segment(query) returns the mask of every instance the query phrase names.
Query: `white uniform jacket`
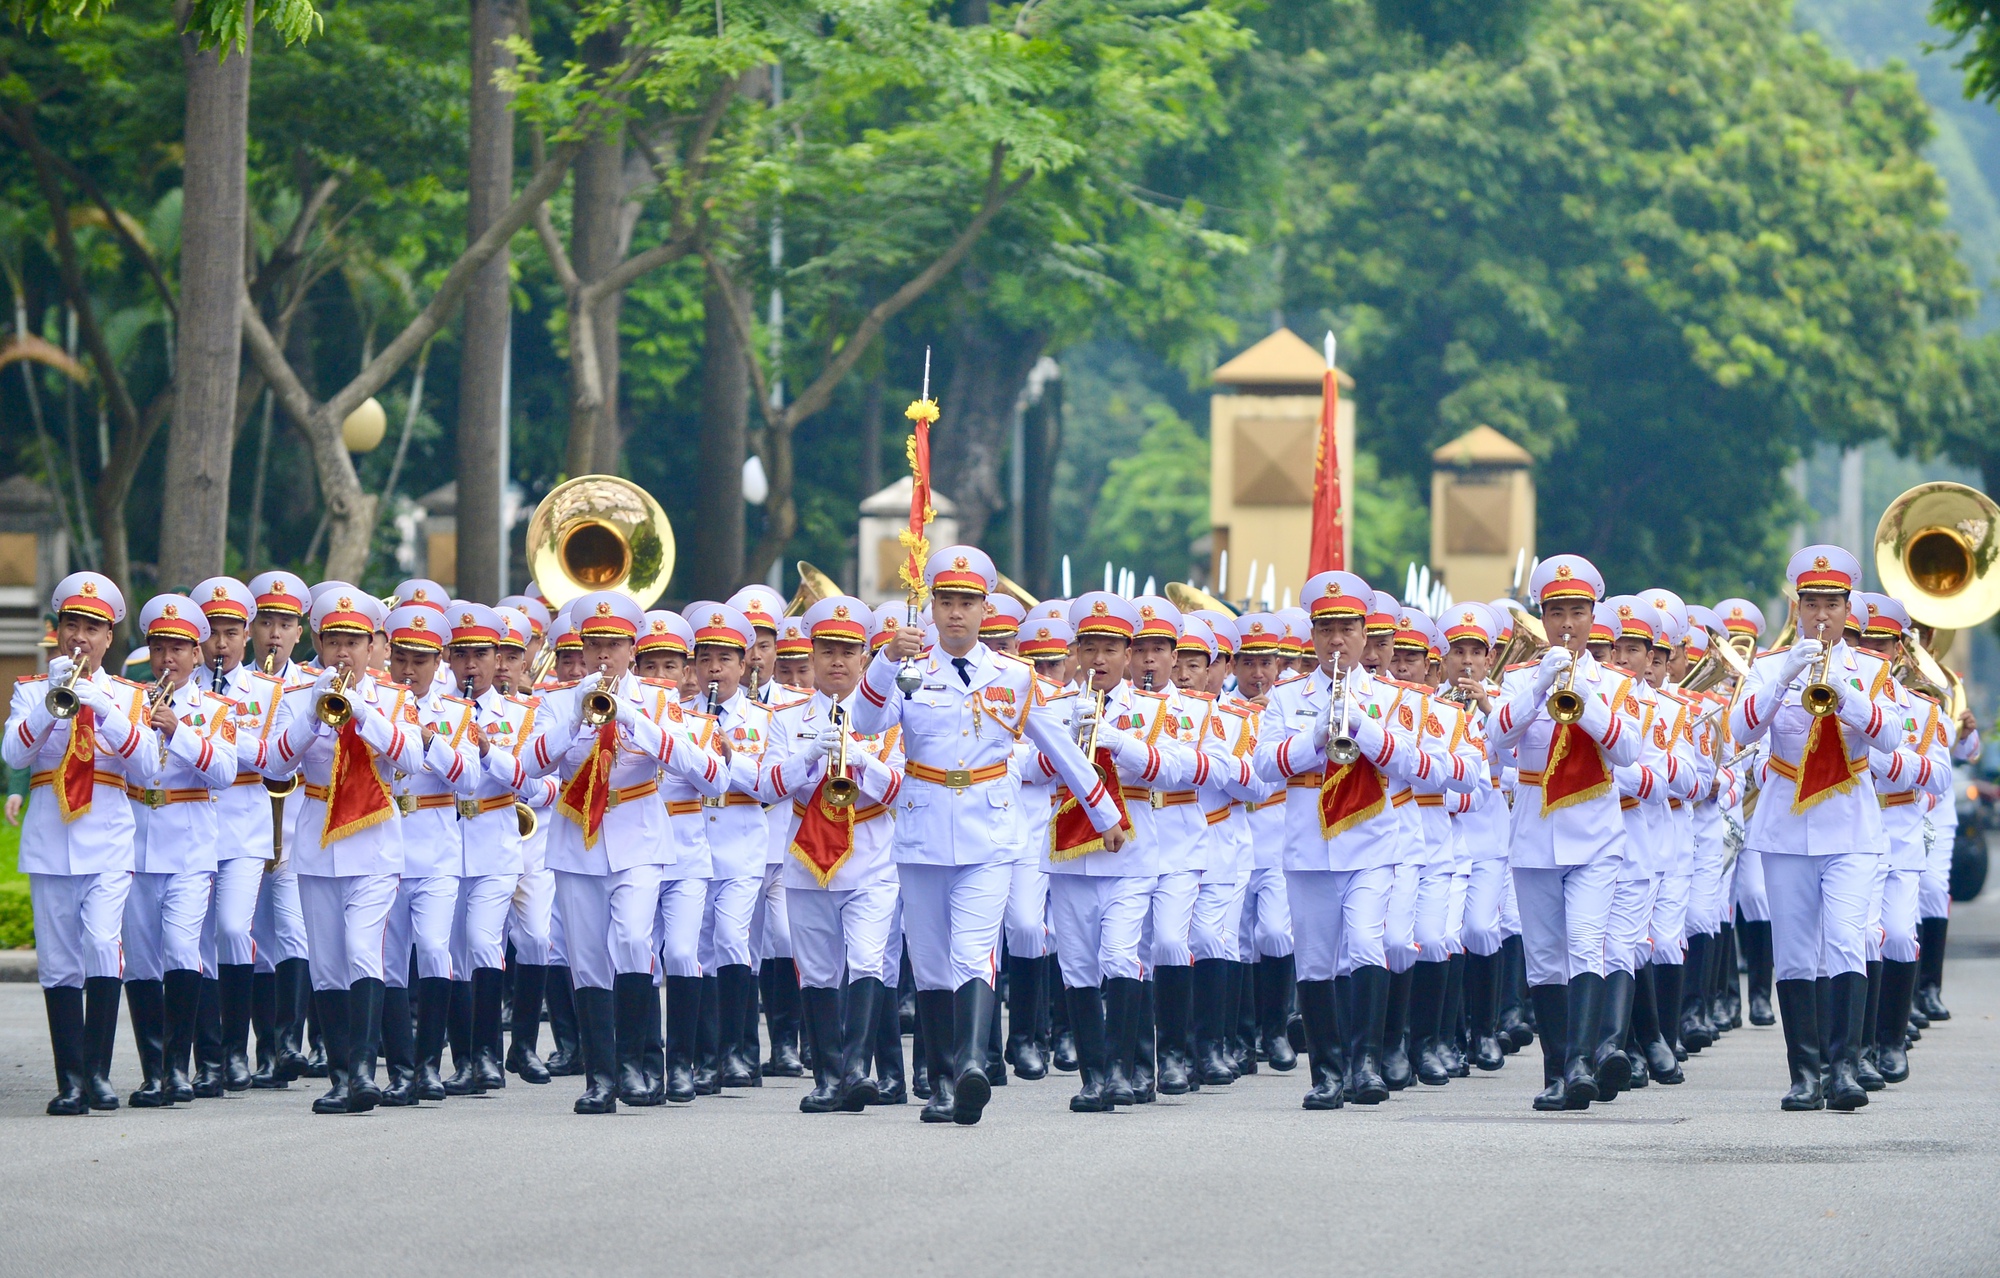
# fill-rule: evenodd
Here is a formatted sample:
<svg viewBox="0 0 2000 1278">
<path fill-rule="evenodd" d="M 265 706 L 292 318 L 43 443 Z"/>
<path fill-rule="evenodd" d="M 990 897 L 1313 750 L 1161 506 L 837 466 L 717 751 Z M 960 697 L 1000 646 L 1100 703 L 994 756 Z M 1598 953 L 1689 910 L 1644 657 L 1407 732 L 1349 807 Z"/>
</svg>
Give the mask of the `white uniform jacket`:
<svg viewBox="0 0 2000 1278">
<path fill-rule="evenodd" d="M 303 782 L 295 793 L 302 797 L 288 850 L 289 864 L 297 874 L 329 878 L 404 873 L 402 829 L 393 801 L 387 818 L 326 843 L 327 795 L 339 734 L 318 720 L 313 682 L 286 691 L 286 729 L 276 739 L 274 772 L 280 775 L 298 774 Z M 344 691 L 354 711 L 353 725 L 370 752 L 376 774 L 386 786 L 397 772 L 412 773 L 422 765 L 422 743 L 408 689 L 364 675 L 359 683 Z"/>
<path fill-rule="evenodd" d="M 49 684 L 46 676 L 30 676 L 16 680 L 1 755 L 9 767 L 29 772 L 33 789 L 24 814 L 17 869 L 27 874 L 80 875 L 133 870 L 135 821 L 133 804 L 125 797 L 128 780 L 138 785 L 156 764 L 158 744 L 154 731 L 144 723 L 145 687 L 98 670 L 85 679 L 111 701 L 111 713 L 97 717 L 94 729 L 97 746 L 91 763 L 96 779 L 89 809 L 67 824 L 48 785 L 67 752 L 75 719 L 57 720 L 44 708 Z"/>
<path fill-rule="evenodd" d="M 796 836 L 817 788 L 829 772 L 829 760 L 819 752 L 818 742 L 842 730 L 832 722 L 833 698 L 817 691 L 809 698 L 779 707 L 771 717 L 771 736 L 758 767 L 758 795 L 771 805 L 770 821 L 783 829 L 786 852 L 782 880 L 786 890 L 822 890 L 818 875 L 803 853 L 795 848 Z M 851 850 L 823 884 L 825 891 L 847 891 L 896 878 L 893 850 L 894 824 L 890 814 L 904 780 L 900 727 L 894 725 L 879 735 L 851 731 L 853 693 L 840 705 L 847 718 L 847 772 L 858 784 L 860 794 L 849 810 L 853 819 Z"/>
<path fill-rule="evenodd" d="M 1414 736 L 1421 746 L 1416 772 L 1408 778 L 1424 851 L 1414 862 L 1431 870 L 1456 864 L 1460 858 L 1459 841 L 1454 838 L 1453 814 L 1469 810 L 1491 785 L 1484 754 L 1468 730 L 1469 721 L 1460 705 L 1440 699 L 1435 689 L 1407 685 L 1394 711 L 1398 727 Z"/>
<path fill-rule="evenodd" d="M 445 681 L 434 679 L 427 693 L 409 695 L 420 729 L 430 729 L 429 746 L 422 744 L 422 731 L 417 733 L 421 762 L 417 770 L 397 779 L 395 789 L 403 823 L 404 875 L 409 878 L 456 877 L 463 873 L 466 835 L 459 818 L 458 802 L 475 794 L 483 767 L 467 730 L 472 720 L 472 702 L 445 693 Z"/>
<path fill-rule="evenodd" d="M 1543 780 L 1557 726 L 1545 711 L 1549 690 L 1535 691 L 1539 663 L 1524 663 L 1505 672 L 1501 697 L 1488 724 L 1489 739 L 1514 752 L 1518 773 L 1509 863 L 1521 868 L 1551 868 L 1583 865 L 1602 857 L 1623 855 L 1624 825 L 1614 782 L 1592 797 L 1558 807 L 1545 814 Z M 1623 717 L 1611 713 L 1614 696 L 1621 703 L 1634 681 L 1601 665 L 1588 653 L 1576 659 L 1573 688 L 1583 698 L 1584 714 L 1578 725 L 1588 740 L 1579 744 L 1599 751 L 1607 771 L 1638 762 L 1640 744 Z"/>
<path fill-rule="evenodd" d="M 238 765 L 232 703 L 191 679 L 170 695 L 169 706 L 180 721 L 170 738 L 154 730 L 161 747 L 150 755 L 134 756 L 133 765 L 150 761 L 154 765 L 140 788 L 131 793 L 135 806 L 134 869 L 146 873 L 214 872 L 218 862 L 217 795 L 228 793 L 237 775 Z"/>
<path fill-rule="evenodd" d="M 1377 812 L 1328 836 L 1323 827 L 1319 790 L 1328 763 L 1323 744 L 1315 741 L 1320 714 L 1333 698 L 1332 682 L 1322 669 L 1284 681 L 1271 690 L 1261 721 L 1253 768 L 1264 781 L 1292 789 L 1285 804 L 1284 869 L 1347 871 L 1394 865 L 1410 853 L 1407 827 L 1393 800 L 1419 772 L 1419 749 L 1415 732 L 1400 725 L 1396 711 L 1403 689 L 1358 667 L 1350 673 L 1345 713 L 1349 731 L 1363 751 L 1354 768 L 1366 765 L 1381 773 L 1383 797 Z M 1441 753 L 1422 768 L 1450 770 L 1453 762 Z M 1335 709 L 1330 735 L 1340 734 L 1342 711 Z"/>
<path fill-rule="evenodd" d="M 718 879 L 761 876 L 768 861 L 771 836 L 769 823 L 782 818 L 777 813 L 768 818 L 758 792 L 758 767 L 773 732 L 771 706 L 740 689 L 720 706 L 719 721 L 710 722 L 706 731 L 723 733 L 733 753 L 725 769 L 726 791 L 705 799 L 702 820 L 710 856 L 712 877 Z M 704 707 L 695 700 L 682 703 L 682 711 Z M 766 690 L 784 691 L 784 685 L 766 685 Z M 787 691 L 785 702 L 793 700 Z"/>
<path fill-rule="evenodd" d="M 1927 853 L 1925 830 L 1930 807 L 1941 798 L 1950 800 L 1953 779 L 1949 741 L 1937 701 L 1910 691 L 1892 676 L 1887 694 L 1899 711 L 1903 745 L 1891 752 L 1870 749 L 1870 767 L 1878 796 L 1890 870 L 1917 871 L 1925 868 Z"/>
<path fill-rule="evenodd" d="M 222 676 L 218 690 L 233 703 L 234 735 L 238 766 L 232 786 L 217 792 L 218 860 L 257 858 L 267 860 L 273 855 L 273 805 L 269 791 L 264 787 L 265 769 L 271 766 L 273 741 L 286 725 L 280 717 L 289 713 L 280 676 L 267 675 L 241 663 Z M 212 667 L 203 673 L 212 679 Z"/>
<path fill-rule="evenodd" d="M 1615 710 L 1625 733 L 1638 743 L 1638 757 L 1631 763 L 1613 769 L 1625 834 L 1625 846 L 1619 878 L 1630 882 L 1667 873 L 1673 861 L 1673 832 L 1668 822 L 1670 790 L 1677 778 L 1684 784 L 1692 777 L 1681 777 L 1681 761 L 1673 748 L 1674 705 L 1662 702 L 1655 689 L 1642 680 L 1633 679 Z M 1605 673 L 1623 673 L 1608 666 Z"/>
<path fill-rule="evenodd" d="M 1044 840 L 1041 859 L 1047 872 L 1106 877 L 1151 877 L 1185 868 L 1186 851 L 1168 852 L 1173 841 L 1190 839 L 1192 828 L 1204 828 L 1195 788 L 1200 761 L 1197 749 L 1169 727 L 1177 717 L 1169 694 L 1140 691 L 1127 681 L 1106 693 L 1097 735 L 1099 747 L 1111 749 L 1124 805 L 1132 823 L 1132 838 L 1117 852 L 1100 849 L 1057 861 L 1049 838 Z M 1096 697 L 1088 692 L 1050 705 L 1070 742 L 1075 743 L 1075 720 Z M 1057 760 L 1038 752 L 1027 774 L 1058 781 Z M 1065 797 L 1065 789 L 1056 790 L 1053 802 L 1059 805 Z"/>
<path fill-rule="evenodd" d="M 939 647 L 916 659 L 922 685 L 907 700 L 895 684 L 899 664 L 880 651 L 868 667 L 854 704 L 856 731 L 879 734 L 900 723 L 907 773 L 897 801 L 895 857 L 900 864 L 973 865 L 1009 860 L 1017 853 L 1019 780 L 1011 764 L 1014 745 L 1025 737 L 1081 799 L 1099 831 L 1117 824 L 1116 808 L 1060 719 L 1045 708 L 1036 714 L 1032 668 L 1027 662 L 998 655 L 976 642 L 965 658 L 967 677 L 962 680 L 951 656 Z"/>
<path fill-rule="evenodd" d="M 1201 742 L 1204 777 L 1198 788 L 1201 809 L 1210 841 L 1203 882 L 1236 883 L 1253 869 L 1253 856 L 1250 806 L 1265 802 L 1273 793 L 1282 793 L 1282 785 L 1257 775 L 1252 765 L 1262 708 L 1231 697 L 1216 700 Z"/>
<path fill-rule="evenodd" d="M 466 877 L 528 873 L 529 846 L 520 835 L 514 802 L 524 803 L 537 813 L 538 825 L 546 825 L 560 787 L 550 778 L 531 778 L 520 756 L 532 734 L 539 699 L 509 697 L 490 687 L 473 702 L 473 718 L 488 746 L 473 791 L 457 805 L 463 828 L 464 860 L 458 873 Z"/>
</svg>

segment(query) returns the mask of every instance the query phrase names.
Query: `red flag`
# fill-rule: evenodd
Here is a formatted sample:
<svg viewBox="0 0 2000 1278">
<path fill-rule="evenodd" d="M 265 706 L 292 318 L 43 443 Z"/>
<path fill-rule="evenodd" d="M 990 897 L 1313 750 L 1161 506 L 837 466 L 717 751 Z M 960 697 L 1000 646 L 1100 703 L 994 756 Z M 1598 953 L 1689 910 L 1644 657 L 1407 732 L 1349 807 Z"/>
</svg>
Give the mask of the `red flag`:
<svg viewBox="0 0 2000 1278">
<path fill-rule="evenodd" d="M 328 786 L 327 806 L 320 845 L 324 848 L 341 839 L 389 819 L 395 813 L 395 801 L 387 781 L 383 779 L 375 765 L 375 758 L 351 718 L 337 732 L 334 758 Z"/>
<path fill-rule="evenodd" d="M 61 817 L 66 824 L 90 812 L 94 794 L 94 762 L 96 755 L 95 711 L 83 705 L 73 719 L 70 739 L 57 769 L 55 792 Z"/>
<path fill-rule="evenodd" d="M 1321 420 L 1316 449 L 1308 575 L 1345 568 L 1342 502 L 1336 427 L 1338 415 L 1338 375 L 1334 366 L 1335 343 L 1330 332 L 1326 340 L 1326 369 L 1323 379 Z"/>
<path fill-rule="evenodd" d="M 931 502 L 929 428 L 940 417 L 938 405 L 928 397 L 929 353 L 926 349 L 923 389 L 919 399 L 908 405 L 905 416 L 913 422 L 912 434 L 907 442 L 906 453 L 912 476 L 912 492 L 908 529 L 898 536 L 907 553 L 907 559 L 900 571 L 912 610 L 920 604 L 925 587 L 924 569 L 930 550 L 924 527 L 935 517 Z"/>
</svg>

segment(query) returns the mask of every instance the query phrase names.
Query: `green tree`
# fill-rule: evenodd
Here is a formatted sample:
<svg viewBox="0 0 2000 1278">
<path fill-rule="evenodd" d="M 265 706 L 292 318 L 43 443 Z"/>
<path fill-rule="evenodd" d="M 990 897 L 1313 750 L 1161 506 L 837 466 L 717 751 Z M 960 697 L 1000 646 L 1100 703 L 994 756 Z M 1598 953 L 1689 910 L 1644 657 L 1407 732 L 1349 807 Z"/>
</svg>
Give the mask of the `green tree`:
<svg viewBox="0 0 2000 1278">
<path fill-rule="evenodd" d="M 1145 428 L 1135 453 L 1112 460 L 1091 516 L 1083 547 L 1085 565 L 1107 560 L 1160 583 L 1187 578 L 1190 542 L 1209 531 L 1209 441 L 1197 435 L 1189 423 L 1162 403 L 1144 405 Z"/>
</svg>

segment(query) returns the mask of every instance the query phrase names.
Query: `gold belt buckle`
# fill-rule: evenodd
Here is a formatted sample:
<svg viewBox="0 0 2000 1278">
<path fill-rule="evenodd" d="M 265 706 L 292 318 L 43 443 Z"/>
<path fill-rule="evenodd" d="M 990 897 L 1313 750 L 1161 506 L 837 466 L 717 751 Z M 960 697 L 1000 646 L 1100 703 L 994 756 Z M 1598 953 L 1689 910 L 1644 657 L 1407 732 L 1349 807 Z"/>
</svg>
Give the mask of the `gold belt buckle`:
<svg viewBox="0 0 2000 1278">
<path fill-rule="evenodd" d="M 615 808 L 621 804 L 622 800 L 619 791 L 615 789 L 608 790 L 607 801 L 607 810 Z"/>
<path fill-rule="evenodd" d="M 157 809 L 164 806 L 166 801 L 166 792 L 162 789 L 147 788 L 140 791 L 141 802 L 150 808 Z"/>
<path fill-rule="evenodd" d="M 396 806 L 403 816 L 414 814 L 417 810 L 416 796 L 408 794 L 395 795 Z"/>
<path fill-rule="evenodd" d="M 724 796 L 705 796 L 700 800 L 702 807 L 718 809 L 724 807 Z"/>
<path fill-rule="evenodd" d="M 962 790 L 967 788 L 973 783 L 971 771 L 963 768 L 947 770 L 944 775 L 944 785 L 955 790 Z"/>
<path fill-rule="evenodd" d="M 458 814 L 461 818 L 469 820 L 474 819 L 482 815 L 480 802 L 475 799 L 460 799 L 457 803 Z"/>
<path fill-rule="evenodd" d="M 1158 790 L 1148 790 L 1149 807 L 1156 810 L 1163 809 L 1165 805 L 1165 793 Z"/>
</svg>

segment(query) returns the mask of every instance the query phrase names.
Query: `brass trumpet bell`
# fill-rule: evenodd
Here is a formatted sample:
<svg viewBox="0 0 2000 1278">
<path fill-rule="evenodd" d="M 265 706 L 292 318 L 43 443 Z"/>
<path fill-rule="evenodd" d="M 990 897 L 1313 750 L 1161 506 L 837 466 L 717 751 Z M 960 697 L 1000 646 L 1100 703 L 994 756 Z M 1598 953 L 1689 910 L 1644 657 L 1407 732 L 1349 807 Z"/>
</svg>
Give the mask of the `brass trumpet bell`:
<svg viewBox="0 0 2000 1278">
<path fill-rule="evenodd" d="M 1885 591 L 1903 602 L 1916 622 L 1933 627 L 1957 629 L 1978 625 L 2000 611 L 2000 575 L 1993 570 L 2000 559 L 2000 507 L 1982 493 L 1958 483 L 1935 481 L 1911 487 L 1890 504 L 1878 524 L 1874 540 L 1876 569 Z"/>
<path fill-rule="evenodd" d="M 665 511 L 645 490 L 628 480 L 610 475 L 585 475 L 563 482 L 547 494 L 532 515 L 526 537 L 530 571 L 552 610 L 594 591 L 620 591 L 648 608 L 665 592 L 676 561 L 675 537 Z"/>
</svg>

